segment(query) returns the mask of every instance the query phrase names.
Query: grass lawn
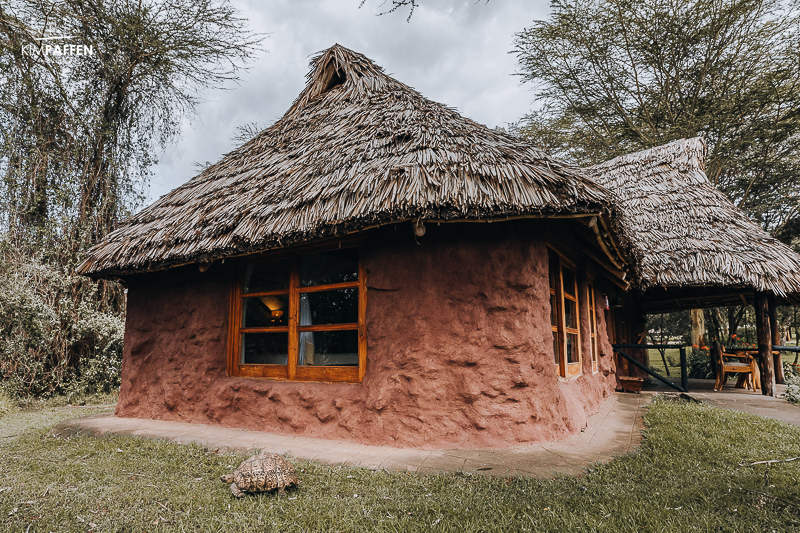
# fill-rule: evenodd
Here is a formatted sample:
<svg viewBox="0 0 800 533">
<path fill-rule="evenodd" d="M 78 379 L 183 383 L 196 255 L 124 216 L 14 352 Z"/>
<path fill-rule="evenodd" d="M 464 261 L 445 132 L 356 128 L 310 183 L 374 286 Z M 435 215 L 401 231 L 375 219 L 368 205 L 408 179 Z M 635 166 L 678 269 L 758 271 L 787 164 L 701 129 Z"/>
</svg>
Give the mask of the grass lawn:
<svg viewBox="0 0 800 533">
<path fill-rule="evenodd" d="M 680 364 L 680 354 L 679 349 L 667 349 L 665 352 L 665 357 L 667 361 L 669 370 L 669 377 L 681 377 Z M 649 354 L 650 368 L 656 371 L 663 376 L 667 377 L 664 364 L 661 357 L 660 351 L 656 349 L 648 350 Z M 675 365 L 669 365 L 670 361 L 676 363 Z M 687 349 L 687 357 L 688 355 L 688 351 L 691 349 Z"/>
<path fill-rule="evenodd" d="M 670 374 L 669 377 L 681 377 L 680 368 L 679 364 L 680 360 L 679 349 L 667 349 L 665 353 Z M 655 349 L 650 349 L 649 354 L 650 368 L 656 371 L 663 376 L 667 377 L 661 355 L 659 351 Z M 794 362 L 796 354 L 788 352 L 781 352 L 782 361 L 790 364 Z M 670 361 L 676 363 L 676 365 L 669 365 Z M 687 347 L 687 356 L 690 349 Z M 800 358 L 798 359 L 800 363 Z"/>
<path fill-rule="evenodd" d="M 268 493 L 235 500 L 217 477 L 232 470 L 246 455 L 217 455 L 195 445 L 188 446 L 128 437 L 57 439 L 46 435 L 46 428 L 59 420 L 93 409 L 50 409 L 12 413 L 0 419 L 0 529 L 23 532 L 72 531 L 391 531 L 631 531 L 787 531 L 800 529 L 800 461 L 770 465 L 744 466 L 754 461 L 800 457 L 800 428 L 757 417 L 679 401 L 657 401 L 648 411 L 646 436 L 640 451 L 593 469 L 580 478 L 535 479 L 497 478 L 463 474 L 423 475 L 297 463 L 302 486 L 282 498 Z"/>
</svg>

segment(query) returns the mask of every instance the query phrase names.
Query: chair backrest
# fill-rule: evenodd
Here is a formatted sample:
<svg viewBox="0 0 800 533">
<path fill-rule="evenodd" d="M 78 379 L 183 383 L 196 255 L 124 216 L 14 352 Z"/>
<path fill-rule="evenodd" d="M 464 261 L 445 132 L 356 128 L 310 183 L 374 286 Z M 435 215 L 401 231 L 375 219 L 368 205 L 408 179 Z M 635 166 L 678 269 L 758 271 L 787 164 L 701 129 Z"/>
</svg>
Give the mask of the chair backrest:
<svg viewBox="0 0 800 533">
<path fill-rule="evenodd" d="M 723 356 L 722 355 L 724 351 L 724 347 L 719 342 L 715 341 L 712 344 L 712 349 L 714 353 L 714 357 L 718 364 L 724 366 Z"/>
</svg>

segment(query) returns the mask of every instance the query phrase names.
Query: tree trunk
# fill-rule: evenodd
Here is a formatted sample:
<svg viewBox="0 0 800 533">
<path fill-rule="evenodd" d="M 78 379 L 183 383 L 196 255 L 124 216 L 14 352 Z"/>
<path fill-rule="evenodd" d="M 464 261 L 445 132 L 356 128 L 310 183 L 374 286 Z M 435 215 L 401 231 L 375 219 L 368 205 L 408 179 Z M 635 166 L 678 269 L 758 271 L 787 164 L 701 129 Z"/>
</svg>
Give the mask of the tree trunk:
<svg viewBox="0 0 800 533">
<path fill-rule="evenodd" d="M 701 346 L 705 345 L 704 337 L 705 331 L 704 313 L 702 309 L 691 309 L 691 320 L 692 324 L 691 341 L 693 346 Z"/>
<path fill-rule="evenodd" d="M 775 295 L 769 292 L 767 299 L 768 300 L 770 324 L 771 328 L 771 340 L 774 345 L 782 345 L 783 343 L 779 331 L 779 327 L 777 313 L 777 307 Z M 785 380 L 782 363 L 782 357 L 781 352 L 778 352 L 773 355 L 773 362 L 774 366 L 776 383 L 785 384 Z"/>
<path fill-rule="evenodd" d="M 739 325 L 745 313 L 747 306 L 743 305 L 742 306 L 732 307 L 728 307 L 728 333 L 727 335 L 728 339 L 733 339 L 733 335 L 737 334 Z"/>
<path fill-rule="evenodd" d="M 762 394 L 775 397 L 775 383 L 774 364 L 772 356 L 772 348 L 771 329 L 769 315 L 769 307 L 767 294 L 762 292 L 756 292 L 754 303 L 756 319 L 756 324 L 760 361 Z"/>
</svg>

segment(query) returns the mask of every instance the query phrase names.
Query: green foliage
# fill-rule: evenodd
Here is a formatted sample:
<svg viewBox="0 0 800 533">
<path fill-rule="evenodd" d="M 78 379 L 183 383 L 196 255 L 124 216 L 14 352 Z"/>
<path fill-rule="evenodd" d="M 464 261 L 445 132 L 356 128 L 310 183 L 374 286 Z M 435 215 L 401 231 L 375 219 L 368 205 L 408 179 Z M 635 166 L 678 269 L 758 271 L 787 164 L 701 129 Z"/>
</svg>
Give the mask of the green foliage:
<svg viewBox="0 0 800 533">
<path fill-rule="evenodd" d="M 796 404 L 800 404 L 800 375 L 791 364 L 784 361 L 783 364 L 784 375 L 787 387 L 785 397 L 788 401 Z"/>
<path fill-rule="evenodd" d="M 647 315 L 647 328 L 649 341 L 654 344 L 668 344 L 672 342 L 685 342 L 691 326 L 689 311 L 682 311 L 652 315 Z"/>
<path fill-rule="evenodd" d="M 5 387 L 0 387 L 0 419 L 6 415 L 15 411 L 17 407 L 16 402 L 12 395 L 7 391 Z"/>
<path fill-rule="evenodd" d="M 260 37 L 246 32 L 245 21 L 226 0 L 147 0 L 143 1 L 73 0 L 11 0 L 0 5 L 0 127 L 0 226 L 17 247 L 52 248 L 46 260 L 64 265 L 111 230 L 116 222 L 138 208 L 154 155 L 177 135 L 184 120 L 191 116 L 203 90 L 235 80 L 237 72 L 258 48 Z M 71 44 L 92 45 L 95 54 L 76 57 L 22 53 L 42 43 L 37 38 L 54 35 L 72 35 Z"/>
<path fill-rule="evenodd" d="M 714 375 L 710 351 L 708 347 L 702 347 L 696 348 L 692 347 L 687 353 L 688 373 L 688 378 L 709 379 L 713 379 Z"/>
<path fill-rule="evenodd" d="M 115 284 L 78 278 L 71 273 L 84 252 L 140 206 L 155 154 L 175 137 L 207 87 L 223 87 L 258 50 L 261 37 L 245 30 L 245 22 L 227 0 L 11 0 L 0 3 L 0 253 L 0 376 L 17 396 L 48 395 L 67 391 L 77 394 L 108 391 L 118 386 L 124 304 L 121 289 Z M 69 44 L 93 46 L 94 54 L 75 57 L 24 52 L 39 48 L 41 37 L 69 36 Z"/>
<path fill-rule="evenodd" d="M 710 180 L 773 233 L 789 243 L 800 236 L 800 74 L 798 59 L 800 48 L 800 11 L 797 0 L 723 0 L 708 2 L 657 0 L 649 2 L 598 0 L 554 0 L 549 20 L 539 21 L 515 36 L 515 49 L 522 79 L 535 85 L 544 107 L 521 123 L 519 132 L 536 142 L 541 141 L 557 155 L 581 164 L 596 163 L 624 153 L 656 146 L 672 140 L 702 135 L 708 141 L 709 151 L 705 169 Z"/>
<path fill-rule="evenodd" d="M 65 392 L 82 393 L 109 392 L 118 386 L 121 360 L 124 323 L 119 305 L 110 308 L 108 302 L 121 298 L 120 289 L 105 282 L 94 282 L 67 272 L 60 268 L 29 259 L 19 259 L 7 253 L 0 258 L 0 371 L 0 378 L 14 395 L 21 397 L 37 396 L 46 397 Z"/>
</svg>

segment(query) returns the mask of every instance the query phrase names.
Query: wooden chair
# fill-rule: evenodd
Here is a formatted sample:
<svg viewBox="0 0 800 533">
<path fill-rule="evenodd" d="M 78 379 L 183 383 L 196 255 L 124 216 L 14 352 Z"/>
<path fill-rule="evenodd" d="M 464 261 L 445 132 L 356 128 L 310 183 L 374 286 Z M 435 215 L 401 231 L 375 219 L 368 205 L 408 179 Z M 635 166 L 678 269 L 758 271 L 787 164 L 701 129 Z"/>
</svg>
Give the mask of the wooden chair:
<svg viewBox="0 0 800 533">
<path fill-rule="evenodd" d="M 717 361 L 717 375 L 714 390 L 717 391 L 722 389 L 726 381 L 728 373 L 738 373 L 740 376 L 740 383 L 750 389 L 755 391 L 753 378 L 756 372 L 754 358 L 748 354 L 724 353 L 724 346 L 714 342 L 713 347 Z"/>
</svg>

